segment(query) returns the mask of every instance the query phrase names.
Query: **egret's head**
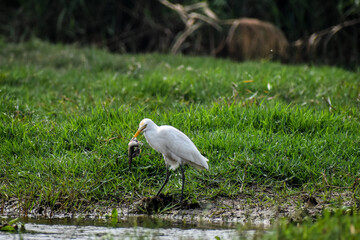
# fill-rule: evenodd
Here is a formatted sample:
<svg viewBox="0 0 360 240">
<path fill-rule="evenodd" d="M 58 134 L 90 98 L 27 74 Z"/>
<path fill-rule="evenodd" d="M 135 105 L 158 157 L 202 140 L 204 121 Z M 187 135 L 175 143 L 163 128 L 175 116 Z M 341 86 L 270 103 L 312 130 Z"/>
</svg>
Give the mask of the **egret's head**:
<svg viewBox="0 0 360 240">
<path fill-rule="evenodd" d="M 146 119 L 144 119 L 140 122 L 139 127 L 133 138 L 136 138 L 138 135 L 147 130 L 148 127 L 152 124 L 153 124 L 153 123 L 151 119 L 144 118 Z"/>
</svg>

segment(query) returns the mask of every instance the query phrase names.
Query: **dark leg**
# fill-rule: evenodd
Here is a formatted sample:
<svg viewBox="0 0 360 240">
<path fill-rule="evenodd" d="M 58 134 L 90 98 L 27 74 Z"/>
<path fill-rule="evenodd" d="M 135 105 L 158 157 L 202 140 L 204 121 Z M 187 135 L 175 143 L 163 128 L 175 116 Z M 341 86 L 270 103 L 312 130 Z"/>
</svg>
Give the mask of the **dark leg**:
<svg viewBox="0 0 360 240">
<path fill-rule="evenodd" d="M 180 164 L 180 168 L 182 175 L 182 185 L 181 194 L 180 203 L 182 203 L 183 198 L 183 194 L 184 188 L 185 178 L 184 169 L 182 164 Z"/>
<path fill-rule="evenodd" d="M 162 186 L 158 192 L 156 196 L 160 196 L 159 195 L 164 187 L 167 183 L 169 179 L 170 173 L 168 166 L 167 164 L 166 166 L 166 177 L 165 181 Z"/>
</svg>

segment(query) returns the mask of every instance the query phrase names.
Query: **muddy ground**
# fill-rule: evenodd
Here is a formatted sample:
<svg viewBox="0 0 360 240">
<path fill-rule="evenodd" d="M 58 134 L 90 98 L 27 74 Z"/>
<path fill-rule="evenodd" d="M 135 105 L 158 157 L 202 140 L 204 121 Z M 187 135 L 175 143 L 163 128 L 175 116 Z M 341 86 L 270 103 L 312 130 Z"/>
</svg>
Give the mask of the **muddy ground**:
<svg viewBox="0 0 360 240">
<path fill-rule="evenodd" d="M 307 193 L 277 194 L 262 191 L 249 194 L 243 194 L 233 198 L 219 197 L 215 199 L 187 200 L 181 205 L 171 196 L 160 195 L 160 197 L 138 199 L 132 203 L 112 204 L 112 206 L 98 203 L 91 204 L 83 209 L 74 210 L 71 212 L 65 211 L 60 207 L 54 208 L 39 206 L 34 206 L 30 212 L 23 209 L 23 203 L 14 198 L 6 201 L 2 200 L 0 211 L 0 215 L 12 218 L 19 217 L 42 218 L 72 218 L 95 219 L 104 219 L 110 216 L 115 207 L 118 211 L 118 217 L 121 219 L 126 219 L 126 217 L 141 216 L 145 215 L 172 221 L 195 224 L 207 223 L 224 225 L 241 224 L 248 224 L 266 227 L 284 217 L 296 222 L 300 222 L 307 218 L 315 218 L 320 215 L 324 209 L 340 208 L 349 209 L 356 204 L 351 192 L 346 191 L 342 192 L 320 193 L 309 196 Z"/>
</svg>

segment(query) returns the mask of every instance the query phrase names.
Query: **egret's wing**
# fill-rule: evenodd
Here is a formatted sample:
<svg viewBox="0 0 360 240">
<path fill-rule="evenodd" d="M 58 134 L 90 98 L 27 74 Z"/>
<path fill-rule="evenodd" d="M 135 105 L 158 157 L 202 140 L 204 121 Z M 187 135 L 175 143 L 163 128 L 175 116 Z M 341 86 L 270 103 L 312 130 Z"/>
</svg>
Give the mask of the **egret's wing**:
<svg viewBox="0 0 360 240">
<path fill-rule="evenodd" d="M 190 153 L 194 152 L 198 152 L 198 151 L 196 147 L 190 139 L 183 133 L 175 128 L 174 128 L 170 126 L 164 126 L 160 129 L 159 133 L 159 137 L 163 140 L 163 144 L 166 148 L 168 152 L 169 151 L 178 156 L 184 158 Z"/>
<path fill-rule="evenodd" d="M 174 160 L 179 161 L 179 160 L 184 161 L 189 164 L 198 167 L 207 169 L 208 167 L 207 162 L 206 164 L 207 158 L 203 157 L 194 144 L 186 135 L 177 129 L 173 127 L 169 126 L 161 126 L 158 133 L 159 139 L 162 143 L 161 145 L 163 146 L 162 153 L 168 157 Z"/>
</svg>

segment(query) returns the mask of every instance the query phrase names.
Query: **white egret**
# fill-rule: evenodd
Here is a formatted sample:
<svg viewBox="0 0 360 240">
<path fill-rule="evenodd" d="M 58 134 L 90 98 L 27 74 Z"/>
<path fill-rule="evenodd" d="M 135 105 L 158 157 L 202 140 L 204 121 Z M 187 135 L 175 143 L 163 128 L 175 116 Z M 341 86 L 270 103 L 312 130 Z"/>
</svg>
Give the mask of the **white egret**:
<svg viewBox="0 0 360 240">
<path fill-rule="evenodd" d="M 190 165 L 198 169 L 204 169 L 208 170 L 208 159 L 202 155 L 194 144 L 184 133 L 173 127 L 168 125 L 158 126 L 150 119 L 146 118 L 140 122 L 139 127 L 132 139 L 136 138 L 139 134 L 143 133 L 146 139 L 150 146 L 158 152 L 162 153 L 165 161 L 166 167 L 166 177 L 165 181 L 156 196 L 158 196 L 168 181 L 170 176 L 169 167 L 173 170 L 180 167 L 182 175 L 182 185 L 180 203 L 183 199 L 183 194 L 185 178 L 184 170 L 183 165 L 186 164 Z"/>
</svg>

